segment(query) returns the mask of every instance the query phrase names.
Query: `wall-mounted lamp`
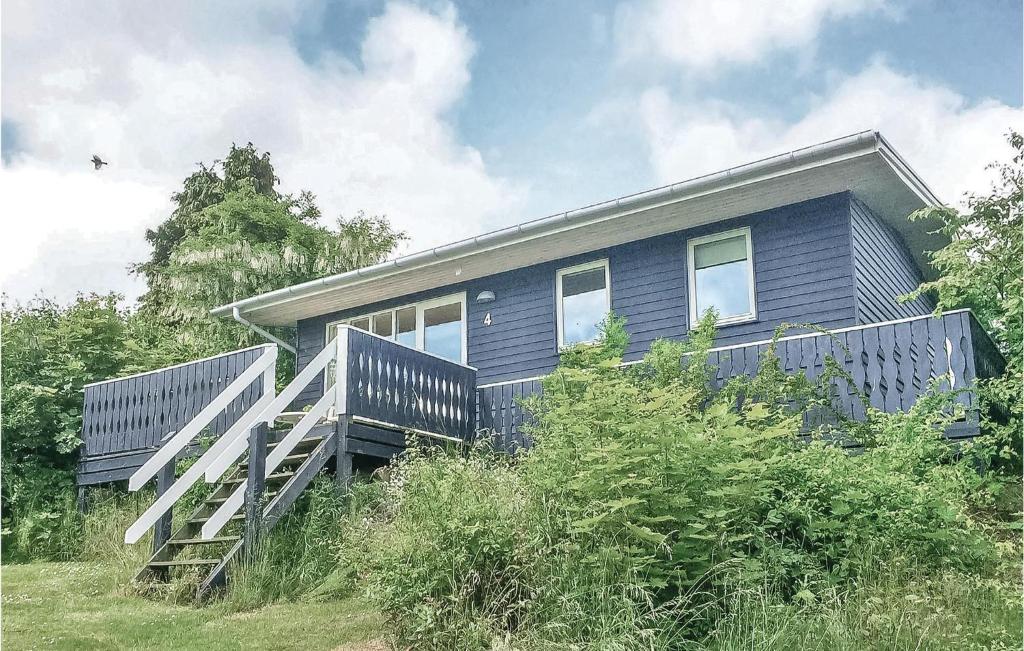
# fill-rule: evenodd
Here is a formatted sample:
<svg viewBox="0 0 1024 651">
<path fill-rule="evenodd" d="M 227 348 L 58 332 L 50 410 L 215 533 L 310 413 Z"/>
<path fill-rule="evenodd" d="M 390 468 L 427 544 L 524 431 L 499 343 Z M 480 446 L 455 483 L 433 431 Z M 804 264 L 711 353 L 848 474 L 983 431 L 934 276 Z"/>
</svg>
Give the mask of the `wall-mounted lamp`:
<svg viewBox="0 0 1024 651">
<path fill-rule="evenodd" d="M 476 298 L 476 303 L 489 303 L 495 301 L 495 295 L 493 291 L 481 291 Z"/>
</svg>

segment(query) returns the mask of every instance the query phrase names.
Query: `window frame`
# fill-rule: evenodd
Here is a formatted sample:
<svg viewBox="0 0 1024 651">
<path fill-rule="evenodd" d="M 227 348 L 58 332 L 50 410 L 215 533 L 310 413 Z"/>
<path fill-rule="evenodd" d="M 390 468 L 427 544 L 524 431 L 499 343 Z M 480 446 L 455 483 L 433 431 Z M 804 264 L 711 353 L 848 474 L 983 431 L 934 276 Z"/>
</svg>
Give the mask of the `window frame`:
<svg viewBox="0 0 1024 651">
<path fill-rule="evenodd" d="M 716 326 L 724 326 L 752 322 L 757 320 L 757 313 L 755 277 L 751 230 L 749 226 L 745 226 L 716 233 L 687 239 L 687 265 L 689 329 L 693 330 L 700 318 L 697 309 L 696 267 L 694 251 L 697 246 L 735 237 L 741 235 L 745 237 L 748 286 L 748 297 L 750 308 L 748 313 L 717 319 Z"/>
<path fill-rule="evenodd" d="M 608 257 L 556 270 L 555 286 L 556 310 L 556 338 L 557 348 L 560 352 L 572 346 L 581 344 L 586 345 L 593 344 L 596 340 L 585 341 L 568 344 L 564 343 L 564 315 L 563 292 L 563 276 L 596 269 L 603 269 L 605 278 L 605 316 L 611 311 L 611 288 L 610 269 Z"/>
<path fill-rule="evenodd" d="M 416 310 L 416 349 L 423 353 L 445 359 L 440 356 L 424 350 L 425 338 L 424 314 L 425 310 L 460 301 L 461 310 L 460 316 L 461 322 L 461 358 L 458 362 L 466 366 L 468 359 L 468 332 L 466 291 L 414 303 Z M 394 325 L 393 330 L 398 328 Z"/>
<path fill-rule="evenodd" d="M 392 333 L 391 337 L 369 333 L 397 344 L 397 313 L 403 309 L 414 308 L 416 316 L 415 343 L 414 349 L 421 353 L 443 359 L 447 359 L 433 353 L 423 350 L 424 338 L 424 311 L 439 306 L 459 302 L 461 306 L 461 329 L 462 335 L 460 364 L 468 365 L 468 333 L 466 292 L 458 292 L 438 297 L 411 303 L 400 304 L 394 307 L 379 309 L 328 322 L 325 326 L 325 344 L 331 340 L 332 329 L 339 325 L 350 325 L 353 321 L 368 319 L 372 331 L 373 317 L 382 313 L 390 312 L 392 322 Z"/>
</svg>

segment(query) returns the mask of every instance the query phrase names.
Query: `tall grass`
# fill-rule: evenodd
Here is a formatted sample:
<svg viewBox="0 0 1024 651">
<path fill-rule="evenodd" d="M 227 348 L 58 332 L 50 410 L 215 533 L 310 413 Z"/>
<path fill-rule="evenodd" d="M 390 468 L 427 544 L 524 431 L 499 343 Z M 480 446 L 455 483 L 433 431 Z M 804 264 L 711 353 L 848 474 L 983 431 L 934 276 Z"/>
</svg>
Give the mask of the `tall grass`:
<svg viewBox="0 0 1024 651">
<path fill-rule="evenodd" d="M 842 651 L 942 649 L 1020 650 L 1024 637 L 1020 588 L 1014 582 L 957 572 L 934 573 L 917 568 L 910 562 L 894 559 L 877 565 L 872 572 L 844 590 L 833 588 L 802 603 L 785 599 L 766 586 L 742 589 L 730 596 L 714 629 L 696 647 L 713 651 L 819 649 Z"/>
<path fill-rule="evenodd" d="M 364 505 L 376 491 L 375 487 L 358 484 L 349 497 L 342 497 L 331 477 L 322 474 L 305 492 L 291 512 L 277 524 L 239 564 L 231 569 L 223 603 L 231 610 L 248 610 L 278 601 L 301 599 L 323 599 L 348 593 L 354 584 L 354 568 L 341 562 L 340 550 L 344 547 L 343 540 L 352 530 L 352 523 L 358 521 Z"/>
<path fill-rule="evenodd" d="M 90 508 L 82 519 L 81 528 L 81 548 L 79 557 L 83 560 L 111 563 L 128 578 L 139 570 L 152 554 L 152 532 L 147 532 L 143 538 L 133 545 L 124 544 L 124 533 L 155 499 L 152 491 L 142 491 L 135 493 L 128 493 L 107 489 L 94 489 L 90 494 Z"/>
</svg>

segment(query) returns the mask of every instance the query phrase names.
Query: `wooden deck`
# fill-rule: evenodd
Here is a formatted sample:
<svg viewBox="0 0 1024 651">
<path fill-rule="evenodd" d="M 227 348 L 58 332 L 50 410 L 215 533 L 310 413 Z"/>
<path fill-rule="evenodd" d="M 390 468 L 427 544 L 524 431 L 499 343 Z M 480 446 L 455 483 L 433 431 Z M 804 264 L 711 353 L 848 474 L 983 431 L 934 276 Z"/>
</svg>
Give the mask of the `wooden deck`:
<svg viewBox="0 0 1024 651">
<path fill-rule="evenodd" d="M 142 374 L 85 385 L 84 393 L 82 440 L 77 476 L 79 485 L 90 485 L 127 479 L 160 447 L 167 437 L 189 423 L 271 346 L 262 345 Z M 262 396 L 262 384 L 257 378 L 209 424 L 208 435 L 219 437 Z"/>
</svg>

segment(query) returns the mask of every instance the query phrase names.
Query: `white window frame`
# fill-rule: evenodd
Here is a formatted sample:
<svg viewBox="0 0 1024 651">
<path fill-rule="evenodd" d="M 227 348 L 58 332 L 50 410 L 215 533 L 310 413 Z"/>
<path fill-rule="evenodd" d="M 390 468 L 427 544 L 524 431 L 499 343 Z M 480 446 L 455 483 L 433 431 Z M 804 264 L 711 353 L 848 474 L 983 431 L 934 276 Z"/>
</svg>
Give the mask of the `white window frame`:
<svg viewBox="0 0 1024 651">
<path fill-rule="evenodd" d="M 432 354 L 424 350 L 425 338 L 424 315 L 425 310 L 459 301 L 461 306 L 461 331 L 462 335 L 461 350 L 461 364 L 467 364 L 468 349 L 467 305 L 466 292 L 462 292 L 416 303 L 416 347 L 419 351 Z"/>
<path fill-rule="evenodd" d="M 690 329 L 695 328 L 701 316 L 697 312 L 696 289 L 696 272 L 694 250 L 696 246 L 734 237 L 741 234 L 745 237 L 747 261 L 748 285 L 750 313 L 717 319 L 716 325 L 722 326 L 757 321 L 756 291 L 755 286 L 754 259 L 752 252 L 751 228 L 747 226 L 699 237 L 687 239 L 688 292 Z"/>
<path fill-rule="evenodd" d="M 416 314 L 415 349 L 425 354 L 440 357 L 423 350 L 424 342 L 424 310 L 456 302 L 461 304 L 462 353 L 460 363 L 466 365 L 468 361 L 468 336 L 466 291 L 444 296 L 415 303 L 404 304 L 391 308 L 381 309 L 330 322 L 325 325 L 325 341 L 330 341 L 332 329 L 341 324 L 349 325 L 354 321 L 366 318 L 370 318 L 370 326 L 372 330 L 372 316 L 389 311 L 392 315 L 392 336 L 384 338 L 395 342 L 397 335 L 397 312 L 409 308 L 415 308 Z"/>
<path fill-rule="evenodd" d="M 592 344 L 595 340 L 565 344 L 564 337 L 563 276 L 600 268 L 604 270 L 605 280 L 605 316 L 611 311 L 611 287 L 609 263 L 607 257 L 585 263 L 557 270 L 556 275 L 556 316 L 557 342 L 558 350 L 561 351 L 573 345 L 582 344 Z"/>
</svg>

